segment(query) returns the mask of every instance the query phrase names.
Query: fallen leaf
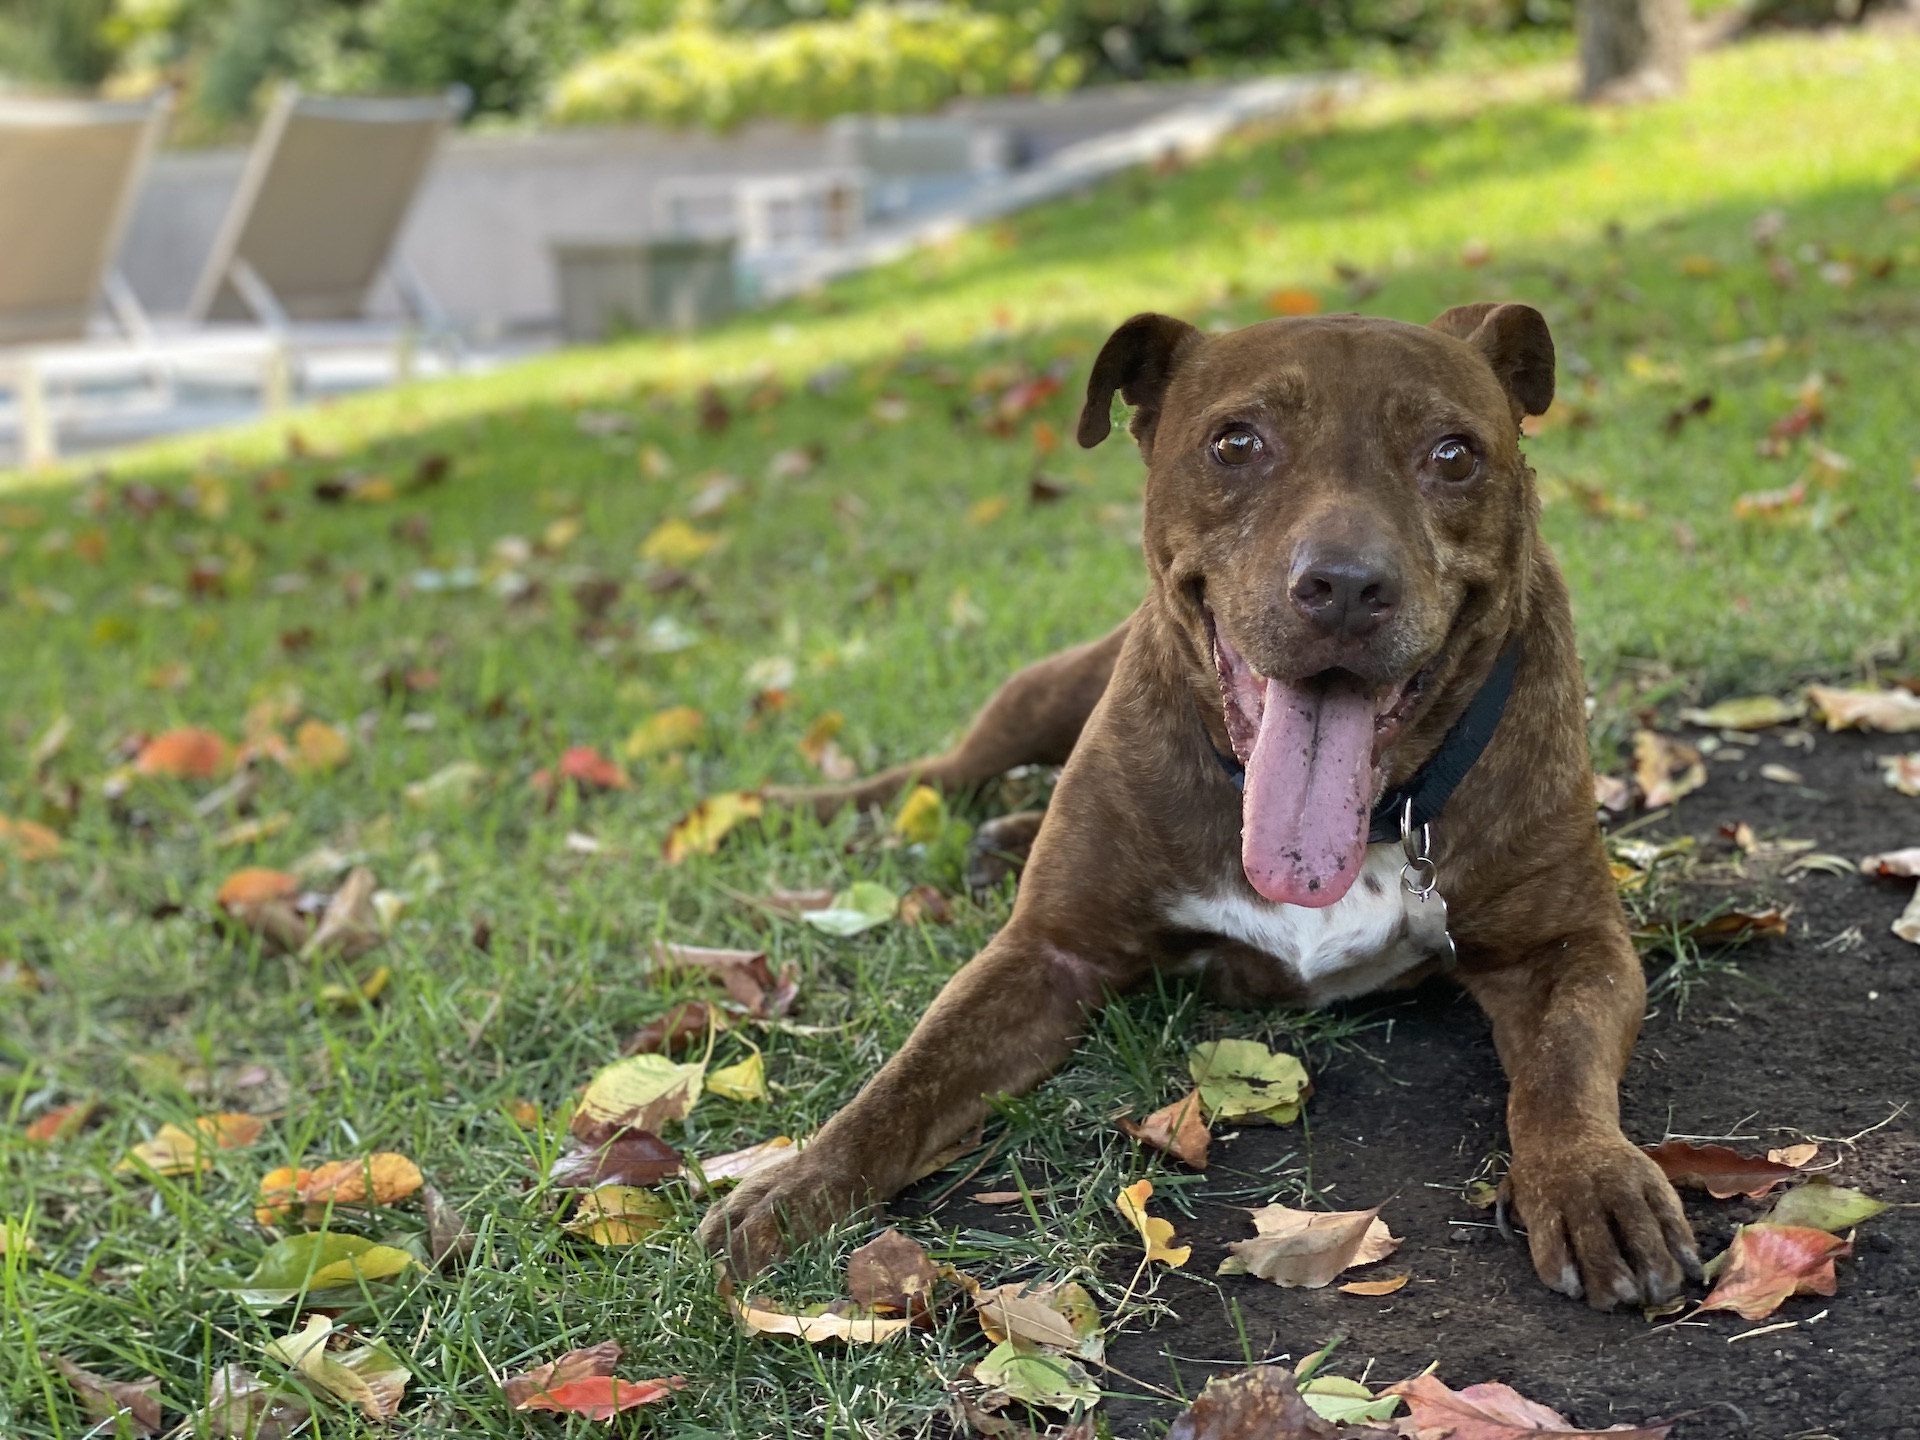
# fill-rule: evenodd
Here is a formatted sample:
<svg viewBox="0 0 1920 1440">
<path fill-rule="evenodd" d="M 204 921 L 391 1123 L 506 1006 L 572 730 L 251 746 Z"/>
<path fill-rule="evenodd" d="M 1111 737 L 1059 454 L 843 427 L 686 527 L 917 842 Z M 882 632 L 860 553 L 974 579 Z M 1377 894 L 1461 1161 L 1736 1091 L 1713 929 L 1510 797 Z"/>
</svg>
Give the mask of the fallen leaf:
<svg viewBox="0 0 1920 1440">
<path fill-rule="evenodd" d="M 1824 719 L 1830 732 L 1853 728 L 1886 733 L 1906 733 L 1920 731 L 1920 697 L 1899 687 L 1874 691 L 1809 685 L 1807 696 L 1816 713 Z"/>
<path fill-rule="evenodd" d="M 349 873 L 339 889 L 331 898 L 317 926 L 299 953 L 302 959 L 332 959 L 345 963 L 357 959 L 378 947 L 383 939 L 379 918 L 374 901 L 378 880 L 366 866 L 357 866 Z"/>
<path fill-rule="evenodd" d="M 1307 1406 L 1324 1419 L 1341 1425 L 1390 1420 L 1403 1403 L 1400 1396 L 1388 1394 L 1377 1395 L 1360 1382 L 1345 1377 L 1315 1375 L 1299 1384 L 1300 1393 Z M 1355 1286 L 1341 1286 L 1342 1290 L 1354 1290 Z"/>
<path fill-rule="evenodd" d="M 600 1069 L 581 1096 L 570 1126 L 575 1137 L 589 1146 L 603 1144 L 619 1132 L 631 1129 L 657 1133 L 670 1121 L 683 1119 L 697 1101 L 702 1090 L 703 1066 L 677 1064 L 659 1055 L 634 1055 Z"/>
<path fill-rule="evenodd" d="M 1098 1440 L 1098 1434 L 1091 1412 L 1063 1425 L 1048 1425 L 1042 1430 L 1036 1430 L 1005 1415 L 993 1413 L 963 1396 L 956 1397 L 957 1408 L 969 1432 L 979 1440 Z"/>
<path fill-rule="evenodd" d="M 652 950 L 656 971 L 690 971 L 703 974 L 726 988 L 729 997 L 757 1019 L 785 1015 L 798 993 L 798 968 L 789 962 L 776 977 L 764 951 L 731 950 L 656 942 Z"/>
<path fill-rule="evenodd" d="M 358 1301 L 358 1288 L 364 1283 L 392 1278 L 420 1265 L 410 1254 L 395 1247 L 379 1245 L 357 1236 L 318 1231 L 284 1238 L 268 1248 L 236 1291 L 245 1304 L 258 1308 L 274 1308 L 301 1295 L 347 1288 Z"/>
<path fill-rule="evenodd" d="M 732 1024 L 732 1018 L 716 1006 L 709 1006 L 705 1001 L 691 1001 L 675 1005 L 664 1014 L 640 1028 L 622 1045 L 622 1054 L 671 1053 L 706 1035 L 709 1030 L 725 1030 Z"/>
<path fill-rule="evenodd" d="M 1617 777 L 1596 774 L 1593 781 L 1595 803 L 1597 807 L 1605 809 L 1614 814 L 1623 814 L 1632 807 L 1632 789 L 1628 782 Z"/>
<path fill-rule="evenodd" d="M 594 1345 L 569 1351 L 557 1358 L 520 1375 L 507 1378 L 501 1385 L 503 1396 L 514 1410 L 524 1409 L 534 1396 L 590 1378 L 610 1376 L 623 1352 L 618 1341 L 608 1340 Z"/>
<path fill-rule="evenodd" d="M 1098 1384 L 1077 1361 L 1061 1355 L 1026 1349 L 1009 1340 L 996 1345 L 973 1369 L 975 1379 L 1012 1401 L 1064 1410 L 1097 1405 L 1101 1397 Z"/>
<path fill-rule="evenodd" d="M 315 718 L 308 718 L 298 726 L 294 735 L 294 751 L 289 767 L 302 774 L 328 774 L 340 768 L 351 756 L 351 740 L 344 730 Z"/>
<path fill-rule="evenodd" d="M 936 789 L 927 785 L 918 785 L 909 792 L 893 824 L 893 833 L 908 843 L 930 843 L 938 838 L 945 826 L 947 817 L 944 799 Z"/>
<path fill-rule="evenodd" d="M 115 1381 L 86 1370 L 63 1356 L 54 1356 L 49 1359 L 79 1396 L 83 1407 L 95 1420 L 105 1422 L 106 1433 L 144 1437 L 154 1434 L 161 1427 L 160 1379 L 148 1376 L 136 1381 Z"/>
<path fill-rule="evenodd" d="M 780 1135 L 754 1145 L 697 1162 L 697 1173 L 689 1173 L 690 1189 L 697 1197 L 725 1183 L 736 1182 L 761 1169 L 782 1163 L 795 1157 L 801 1149 L 790 1136 Z"/>
<path fill-rule="evenodd" d="M 1806 1183 L 1782 1194 L 1761 1221 L 1768 1226 L 1814 1229 L 1829 1233 L 1847 1231 L 1889 1208 L 1887 1203 L 1873 1198 L 1858 1190 L 1835 1185 L 1821 1177 L 1815 1177 Z"/>
<path fill-rule="evenodd" d="M 258 1116 L 241 1113 L 225 1113 L 198 1117 L 191 1133 L 169 1122 L 162 1125 L 152 1138 L 135 1145 L 114 1167 L 116 1173 L 132 1173 L 144 1168 L 160 1176 L 179 1176 L 213 1168 L 212 1151 L 250 1147 L 258 1139 L 266 1123 Z"/>
<path fill-rule="evenodd" d="M 1173 1421 L 1166 1440 L 1388 1440 L 1398 1432 L 1339 1424 L 1320 1416 L 1299 1391 L 1295 1377 L 1283 1366 L 1263 1365 L 1209 1381 L 1194 1403 Z"/>
<path fill-rule="evenodd" d="M 164 732 L 147 742 L 139 751 L 133 762 L 134 772 L 146 776 L 198 780 L 217 778 L 231 767 L 235 755 L 226 740 L 212 731 L 194 727 L 185 727 Z"/>
<path fill-rule="evenodd" d="M 1920 886 L 1916 886 L 1916 890 L 1899 916 L 1895 919 L 1890 928 L 1897 937 L 1912 943 L 1920 944 Z"/>
<path fill-rule="evenodd" d="M 1311 316 L 1319 313 L 1322 308 L 1320 297 L 1312 291 L 1296 288 L 1281 288 L 1270 292 L 1266 299 L 1266 309 L 1273 315 L 1287 317 Z"/>
<path fill-rule="evenodd" d="M 1812 1142 L 1768 1150 L 1767 1158 L 1771 1161 L 1797 1168 L 1803 1167 L 1817 1157 L 1820 1147 Z"/>
<path fill-rule="evenodd" d="M 434 1267 L 444 1269 L 456 1268 L 469 1260 L 477 1244 L 478 1237 L 468 1226 L 460 1210 L 441 1195 L 435 1187 L 428 1185 L 422 1189 L 423 1207 L 427 1222 L 428 1253 Z"/>
<path fill-rule="evenodd" d="M 1402 1244 L 1378 1218 L 1378 1208 L 1354 1212 L 1307 1212 L 1276 1205 L 1250 1210 L 1257 1236 L 1229 1244 L 1230 1255 L 1218 1268 L 1220 1274 L 1251 1274 L 1283 1287 L 1323 1288 L 1344 1270 L 1388 1257 Z"/>
<path fill-rule="evenodd" d="M 1664 808 L 1707 783 L 1707 770 L 1699 751 L 1681 742 L 1647 729 L 1640 729 L 1634 737 L 1634 774 L 1646 807 L 1650 809 Z"/>
<path fill-rule="evenodd" d="M 673 518 L 660 523 L 639 546 L 640 559 L 662 565 L 685 566 L 700 560 L 716 548 L 721 538 L 718 534 L 700 530 L 684 520 Z"/>
<path fill-rule="evenodd" d="M 584 1191 L 577 1200 L 573 1215 L 562 1227 L 601 1246 L 625 1246 L 637 1244 L 672 1217 L 673 1211 L 670 1203 L 651 1191 L 634 1186 L 610 1184 Z"/>
<path fill-rule="evenodd" d="M 693 748 L 703 739 L 707 726 L 706 717 L 694 707 L 681 705 L 661 710 L 636 727 L 622 746 L 623 753 L 628 760 L 639 760 Z"/>
<path fill-rule="evenodd" d="M 1903 795 L 1920 796 L 1920 751 L 1907 754 L 1880 756 L 1878 761 L 1885 784 Z"/>
<path fill-rule="evenodd" d="M 263 868 L 245 868 L 231 874 L 216 893 L 216 904 L 234 921 L 267 941 L 273 951 L 290 954 L 299 952 L 312 932 L 312 923 L 296 906 L 302 883 L 295 874 Z"/>
<path fill-rule="evenodd" d="M 629 789 L 631 783 L 624 769 L 591 746 L 575 746 L 566 750 L 555 770 L 542 769 L 535 772 L 529 783 L 536 793 L 550 797 L 555 796 L 562 782 L 569 782 L 582 792 L 600 792 Z"/>
<path fill-rule="evenodd" d="M 1720 1263 L 1717 1282 L 1698 1310 L 1731 1310 L 1751 1322 L 1769 1317 L 1788 1297 L 1800 1294 L 1833 1295 L 1837 1288 L 1834 1260 L 1852 1254 L 1849 1241 L 1812 1227 L 1760 1223 L 1739 1228 Z"/>
<path fill-rule="evenodd" d="M 1390 1295 L 1403 1288 L 1411 1279 L 1410 1271 L 1395 1276 L 1377 1280 L 1348 1282 L 1337 1287 L 1341 1292 L 1362 1296 L 1372 1297 Z"/>
<path fill-rule="evenodd" d="M 676 866 L 692 855 L 710 855 L 715 853 L 725 836 L 745 820 L 758 818 L 763 810 L 763 798 L 755 792 L 726 792 L 703 799 L 671 828 L 663 847 L 663 855 L 668 864 Z"/>
<path fill-rule="evenodd" d="M 848 1295 L 857 1303 L 868 1308 L 917 1313 L 925 1311 L 938 1275 L 924 1248 L 895 1228 L 891 1228 L 853 1252 L 848 1261 L 846 1285 Z"/>
<path fill-rule="evenodd" d="M 990 524 L 1007 513 L 1010 507 L 1010 501 L 1004 495 L 992 495 L 984 498 L 974 504 L 967 512 L 966 521 L 970 526 L 979 527 Z"/>
<path fill-rule="evenodd" d="M 947 924 L 953 921 L 952 906 L 947 896 L 935 887 L 927 884 L 914 885 L 899 904 L 898 917 L 902 924 L 912 926 L 924 923 Z"/>
<path fill-rule="evenodd" d="M 852 1344 L 880 1343 L 911 1330 L 914 1323 L 911 1318 L 892 1318 L 868 1314 L 848 1302 L 842 1302 L 844 1312 L 827 1309 L 811 1314 L 799 1314 L 764 1305 L 742 1302 L 728 1294 L 727 1303 L 737 1320 L 752 1333 L 795 1336 L 815 1345 L 835 1339 Z"/>
<path fill-rule="evenodd" d="M 278 1382 L 266 1383 L 239 1365 L 229 1364 L 217 1371 L 210 1388 L 209 1403 L 181 1426 L 182 1432 L 220 1437 L 242 1437 L 246 1440 L 286 1440 L 306 1425 L 310 1417 L 310 1405 L 298 1394 L 285 1390 Z"/>
<path fill-rule="evenodd" d="M 1124 1117 L 1116 1123 L 1123 1132 L 1144 1144 L 1173 1156 L 1196 1170 L 1207 1169 L 1211 1133 L 1201 1113 L 1201 1091 L 1195 1091 L 1149 1115 L 1140 1123 Z"/>
<path fill-rule="evenodd" d="M 748 1057 L 732 1065 L 711 1070 L 705 1078 L 706 1090 L 723 1098 L 746 1103 L 764 1103 L 771 1098 L 766 1084 L 763 1055 L 756 1048 Z"/>
<path fill-rule="evenodd" d="M 1794 1166 L 1759 1157 L 1746 1156 L 1720 1144 L 1699 1145 L 1671 1139 L 1658 1146 L 1642 1147 L 1675 1187 L 1706 1190 L 1713 1198 L 1726 1199 L 1741 1196 L 1758 1199 L 1798 1173 Z"/>
<path fill-rule="evenodd" d="M 38 822 L 26 819 L 15 819 L 0 815 L 0 845 L 8 849 L 23 863 L 38 863 L 58 856 L 63 842 L 57 832 Z"/>
<path fill-rule="evenodd" d="M 1172 1247 L 1170 1243 L 1174 1238 L 1174 1228 L 1171 1222 L 1150 1216 L 1145 1207 L 1155 1190 L 1151 1181 L 1143 1179 L 1121 1190 L 1116 1198 L 1116 1207 L 1140 1235 L 1145 1251 L 1145 1263 L 1159 1261 L 1175 1269 L 1185 1265 L 1191 1254 L 1191 1246 Z"/>
<path fill-rule="evenodd" d="M 1210 1120 L 1238 1119 L 1286 1125 L 1297 1119 L 1300 1108 L 1312 1091 L 1305 1067 L 1291 1054 L 1271 1051 L 1257 1040 L 1229 1039 L 1199 1044 L 1188 1055 L 1188 1067 Z"/>
<path fill-rule="evenodd" d="M 1772 762 L 1761 765 L 1759 771 L 1762 778 L 1774 783 L 1797 785 L 1804 783 L 1804 775 L 1799 771 L 1787 766 Z"/>
<path fill-rule="evenodd" d="M 1680 718 L 1688 724 L 1708 729 L 1730 729 L 1740 731 L 1755 731 L 1797 720 L 1806 713 L 1805 700 L 1762 695 L 1726 699 L 1706 708 L 1681 709 Z"/>
<path fill-rule="evenodd" d="M 83 1100 L 58 1107 L 43 1114 L 26 1126 L 23 1133 L 26 1140 L 35 1143 L 50 1143 L 69 1138 L 80 1132 L 99 1109 L 98 1103 L 91 1100 Z"/>
<path fill-rule="evenodd" d="M 1610 1440 L 1665 1440 L 1672 1424 L 1614 1427 L 1603 1432 L 1577 1429 L 1555 1411 L 1527 1399 L 1507 1385 L 1495 1382 L 1470 1386 L 1456 1393 L 1429 1373 L 1391 1386 L 1384 1392 L 1405 1398 L 1413 1430 L 1421 1434 L 1445 1435 L 1450 1440 L 1522 1440 L 1525 1436 L 1548 1440 L 1582 1440 L 1603 1434 Z"/>
<path fill-rule="evenodd" d="M 844 938 L 860 934 L 892 920 L 899 910 L 900 898 L 884 885 L 869 881 L 861 881 L 834 895 L 831 905 L 823 909 L 803 911 L 799 917 L 804 923 L 830 934 Z"/>
<path fill-rule="evenodd" d="M 488 777 L 487 769 L 475 761 L 455 761 L 441 768 L 421 781 L 410 783 L 403 788 L 403 797 L 409 806 L 423 810 L 464 808 L 474 801 Z"/>
<path fill-rule="evenodd" d="M 1104 1354 L 1104 1341 L 1098 1309 L 1089 1293 L 1079 1283 L 1028 1283 L 981 1290 L 972 1299 L 983 1332 L 995 1343 L 1010 1341 L 1022 1347 L 1044 1347 L 1070 1352 L 1088 1360 L 1100 1361 Z"/>
<path fill-rule="evenodd" d="M 357 1406 L 371 1420 L 388 1418 L 398 1410 L 410 1373 L 404 1365 L 381 1345 L 367 1345 L 339 1352 L 328 1351 L 327 1342 L 334 1329 L 331 1318 L 313 1313 L 302 1331 L 270 1342 L 263 1348 L 267 1354 L 298 1371 L 305 1380 L 343 1402 Z"/>
<path fill-rule="evenodd" d="M 299 1197 L 308 1207 L 307 1220 L 316 1224 L 329 1204 L 335 1208 L 360 1207 L 369 1203 L 388 1208 L 420 1190 L 424 1182 L 420 1169 L 410 1158 L 395 1152 L 374 1152 L 367 1157 L 326 1163 L 309 1172 L 299 1191 Z"/>
<path fill-rule="evenodd" d="M 311 1177 L 311 1171 L 296 1167 L 281 1167 L 267 1173 L 261 1180 L 254 1215 L 256 1222 L 263 1226 L 281 1224 L 292 1218 L 294 1211 L 300 1204 L 300 1192 Z"/>
<path fill-rule="evenodd" d="M 621 1129 L 599 1144 L 588 1146 L 576 1141 L 555 1160 L 548 1175 L 550 1183 L 560 1189 L 591 1189 L 600 1185 L 613 1184 L 641 1187 L 652 1186 L 681 1172 L 682 1158 L 677 1150 L 645 1129 Z"/>
<path fill-rule="evenodd" d="M 640 1405 L 656 1402 L 685 1387 L 685 1379 L 680 1376 L 670 1376 L 663 1379 L 634 1381 L 605 1376 L 587 1378 L 537 1392 L 516 1409 L 572 1413 L 590 1420 L 611 1422 L 616 1415 Z"/>
</svg>

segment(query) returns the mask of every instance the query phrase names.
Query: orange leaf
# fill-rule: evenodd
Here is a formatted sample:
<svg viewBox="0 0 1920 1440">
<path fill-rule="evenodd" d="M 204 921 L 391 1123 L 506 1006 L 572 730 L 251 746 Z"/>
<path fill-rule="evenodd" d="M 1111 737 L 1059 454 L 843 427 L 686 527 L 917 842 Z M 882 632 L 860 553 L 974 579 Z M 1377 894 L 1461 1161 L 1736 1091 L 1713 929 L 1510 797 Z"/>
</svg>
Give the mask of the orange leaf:
<svg viewBox="0 0 1920 1440">
<path fill-rule="evenodd" d="M 1798 1294 L 1833 1295 L 1838 1287 L 1833 1261 L 1852 1253 L 1850 1241 L 1817 1229 L 1753 1223 L 1737 1231 L 1727 1251 L 1718 1281 L 1699 1310 L 1730 1310 L 1750 1321 L 1765 1319 L 1789 1297 Z"/>
<path fill-rule="evenodd" d="M 149 741 L 134 760 L 135 771 L 143 775 L 188 779 L 208 779 L 217 777 L 231 766 L 232 749 L 221 736 L 209 730 L 192 727 L 184 727 L 165 732 Z"/>
<path fill-rule="evenodd" d="M 59 853 L 62 843 L 59 834 L 45 825 L 26 819 L 12 819 L 0 814 L 0 844 L 9 847 L 24 863 L 34 863 L 52 858 Z"/>
<path fill-rule="evenodd" d="M 567 1352 L 557 1359 L 518 1376 L 511 1377 L 502 1383 L 502 1392 L 514 1409 L 526 1409 L 528 1400 L 544 1391 L 566 1386 L 587 1378 L 609 1376 L 623 1353 L 618 1341 L 610 1340 Z"/>
<path fill-rule="evenodd" d="M 1362 1296 L 1373 1297 L 1390 1295 L 1403 1288 L 1411 1280 L 1410 1271 L 1395 1276 L 1376 1280 L 1349 1282 L 1335 1287 L 1342 1292 Z"/>
<path fill-rule="evenodd" d="M 279 1224 L 290 1220 L 301 1193 L 310 1180 L 313 1173 L 303 1168 L 281 1167 L 270 1172 L 262 1178 L 259 1188 L 259 1203 L 254 1212 L 255 1221 L 263 1226 Z"/>
<path fill-rule="evenodd" d="M 234 872 L 222 884 L 216 896 L 216 902 L 231 913 L 243 907 L 278 900 L 291 899 L 299 893 L 301 886 L 300 878 L 289 873 L 261 867 L 248 867 Z"/>
<path fill-rule="evenodd" d="M 406 1156 L 393 1152 L 376 1152 L 366 1157 L 323 1164 L 311 1173 L 299 1194 L 309 1207 L 309 1219 L 315 1218 L 314 1211 L 330 1202 L 336 1206 L 363 1205 L 370 1199 L 376 1205 L 390 1206 L 418 1191 L 425 1182 L 418 1166 Z"/>
<path fill-rule="evenodd" d="M 669 865 L 678 865 L 693 854 L 710 855 L 715 852 L 726 835 L 744 820 L 759 817 L 763 809 L 762 796 L 752 792 L 727 792 L 703 799 L 673 826 L 663 847 L 664 858 Z"/>
<path fill-rule="evenodd" d="M 1472 1385 L 1457 1393 L 1428 1373 L 1386 1388 L 1382 1395 L 1398 1395 L 1406 1399 L 1414 1431 L 1448 1436 L 1450 1440 L 1520 1440 L 1529 1436 L 1551 1436 L 1555 1440 L 1579 1440 L 1604 1434 L 1610 1440 L 1664 1440 L 1672 1426 L 1664 1423 L 1638 1427 L 1622 1426 L 1601 1432 L 1577 1429 L 1555 1411 L 1527 1399 L 1507 1385 L 1496 1382 Z"/>
<path fill-rule="evenodd" d="M 294 735 L 294 754 L 291 758 L 292 768 L 308 774 L 324 774 L 337 769 L 347 761 L 351 753 L 351 741 L 346 732 L 321 720 L 310 718 L 300 724 Z"/>
<path fill-rule="evenodd" d="M 25 1128 L 25 1138 L 30 1142 L 47 1143 L 69 1137 L 81 1130 L 99 1107 L 95 1101 L 85 1100 L 59 1107 L 39 1117 Z"/>
<path fill-rule="evenodd" d="M 1266 306 L 1270 313 L 1280 316 L 1309 316 L 1319 313 L 1322 307 L 1320 299 L 1314 292 L 1297 288 L 1280 288 L 1267 295 Z"/>
<path fill-rule="evenodd" d="M 550 1389 L 537 1392 L 515 1408 L 522 1410 L 541 1410 L 574 1413 L 589 1419 L 611 1421 L 619 1412 L 662 1399 L 685 1386 L 684 1377 L 674 1376 L 659 1380 L 624 1381 L 612 1376 L 593 1376 Z"/>
<path fill-rule="evenodd" d="M 1193 1092 L 1137 1122 L 1124 1118 L 1118 1122 L 1120 1130 L 1142 1143 L 1169 1154 L 1197 1170 L 1206 1170 L 1211 1134 L 1202 1116 L 1198 1092 Z"/>
<path fill-rule="evenodd" d="M 1738 1196 L 1758 1199 L 1797 1173 L 1796 1167 L 1760 1157 L 1746 1157 L 1724 1145 L 1699 1146 L 1675 1140 L 1645 1150 L 1675 1187 L 1703 1189 L 1715 1198 L 1726 1199 Z"/>
<path fill-rule="evenodd" d="M 255 1143 L 263 1132 L 266 1122 L 262 1117 L 246 1113 L 229 1112 L 198 1117 L 195 1123 L 200 1134 L 210 1139 L 219 1149 L 246 1148 Z"/>
</svg>

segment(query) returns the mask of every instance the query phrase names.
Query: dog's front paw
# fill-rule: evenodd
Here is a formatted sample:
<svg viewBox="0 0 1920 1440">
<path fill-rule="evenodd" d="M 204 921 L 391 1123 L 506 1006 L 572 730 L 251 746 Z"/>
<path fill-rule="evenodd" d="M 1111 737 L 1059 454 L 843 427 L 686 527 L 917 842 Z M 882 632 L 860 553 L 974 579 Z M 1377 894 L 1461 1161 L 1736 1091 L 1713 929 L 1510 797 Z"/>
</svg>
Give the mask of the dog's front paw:
<svg viewBox="0 0 1920 1440">
<path fill-rule="evenodd" d="M 826 1156 L 809 1151 L 743 1182 L 730 1196 L 710 1207 L 700 1224 L 699 1237 L 707 1249 L 725 1257 L 733 1273 L 743 1278 L 753 1275 L 794 1247 L 853 1214 L 865 1200 L 860 1188 Z"/>
<path fill-rule="evenodd" d="M 1700 1276 L 1700 1263 L 1692 1232 L 1676 1193 L 1654 1161 L 1618 1133 L 1517 1148 L 1508 1180 L 1508 1198 L 1527 1229 L 1533 1263 L 1544 1284 L 1602 1310 L 1621 1304 L 1648 1305 L 1664 1303 L 1679 1292 L 1685 1275 Z"/>
</svg>

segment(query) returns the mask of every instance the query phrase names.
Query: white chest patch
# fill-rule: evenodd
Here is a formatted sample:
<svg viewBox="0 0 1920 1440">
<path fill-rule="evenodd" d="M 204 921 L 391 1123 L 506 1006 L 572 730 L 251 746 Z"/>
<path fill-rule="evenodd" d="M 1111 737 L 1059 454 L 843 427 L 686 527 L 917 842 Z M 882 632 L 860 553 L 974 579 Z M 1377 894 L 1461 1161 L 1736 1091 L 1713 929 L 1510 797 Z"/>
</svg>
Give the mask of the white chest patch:
<svg viewBox="0 0 1920 1440">
<path fill-rule="evenodd" d="M 1220 935 L 1272 957 L 1291 971 L 1310 1005 L 1316 1006 L 1377 990 L 1435 955 L 1446 930 L 1443 909 L 1428 917 L 1413 908 L 1421 904 L 1405 894 L 1400 879 L 1405 860 L 1401 845 L 1388 843 L 1369 846 L 1360 875 L 1344 897 L 1330 907 L 1314 908 L 1274 903 L 1233 890 L 1175 896 L 1162 909 L 1167 919 L 1183 929 Z"/>
</svg>

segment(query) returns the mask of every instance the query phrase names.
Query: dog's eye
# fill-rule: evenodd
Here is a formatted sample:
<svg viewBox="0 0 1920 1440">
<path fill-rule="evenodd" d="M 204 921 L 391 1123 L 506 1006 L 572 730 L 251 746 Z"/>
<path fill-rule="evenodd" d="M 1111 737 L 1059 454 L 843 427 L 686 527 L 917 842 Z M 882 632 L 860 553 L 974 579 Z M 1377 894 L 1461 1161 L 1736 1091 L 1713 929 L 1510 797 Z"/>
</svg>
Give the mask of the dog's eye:
<svg viewBox="0 0 1920 1440">
<path fill-rule="evenodd" d="M 1259 436 L 1250 430 L 1236 427 L 1224 433 L 1212 443 L 1212 453 L 1219 463 L 1229 466 L 1239 466 L 1249 464 L 1259 456 L 1265 446 Z"/>
<path fill-rule="evenodd" d="M 1471 447 L 1462 439 L 1451 437 L 1436 444 L 1429 454 L 1429 462 L 1439 479 L 1458 484 L 1472 478 L 1478 466 L 1477 458 Z"/>
</svg>

